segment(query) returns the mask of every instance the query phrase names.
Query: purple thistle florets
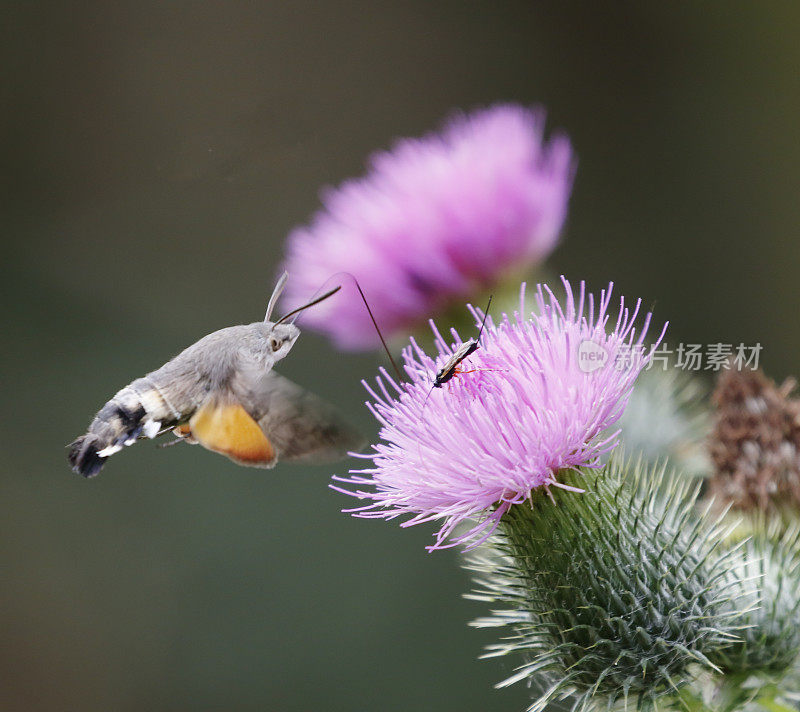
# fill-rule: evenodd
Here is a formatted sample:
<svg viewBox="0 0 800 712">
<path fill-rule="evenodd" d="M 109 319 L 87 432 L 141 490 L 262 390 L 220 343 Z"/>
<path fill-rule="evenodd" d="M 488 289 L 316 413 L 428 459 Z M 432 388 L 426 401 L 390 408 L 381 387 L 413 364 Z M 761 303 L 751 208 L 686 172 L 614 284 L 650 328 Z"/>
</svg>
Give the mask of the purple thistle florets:
<svg viewBox="0 0 800 712">
<path fill-rule="evenodd" d="M 450 119 L 441 133 L 399 141 L 391 151 L 372 155 L 366 175 L 323 193 L 323 206 L 308 226 L 295 229 L 288 238 L 285 269 L 293 275 L 285 296 L 289 307 L 297 306 L 334 274 L 345 272 L 354 275 L 364 289 L 379 324 L 388 335 L 404 337 L 428 315 L 465 300 L 513 275 L 518 276 L 545 258 L 555 246 L 565 219 L 575 163 L 568 139 L 559 135 L 544 143 L 544 112 L 513 105 L 499 105 Z M 341 294 L 305 315 L 305 325 L 328 334 L 340 348 L 356 350 L 377 346 L 376 334 L 354 287 L 345 280 Z"/>
<path fill-rule="evenodd" d="M 596 302 L 581 283 L 577 301 L 568 282 L 562 278 L 567 293 L 563 308 L 549 288 L 539 284 L 536 294 L 537 311 L 526 319 L 524 283 L 520 294 L 520 310 L 510 319 L 506 314 L 496 323 L 488 317 L 479 348 L 461 364 L 462 371 L 440 389 L 431 387 L 436 373 L 463 341 L 453 329 L 454 344 L 448 345 L 433 325 L 439 356 L 433 361 L 413 340 L 403 353 L 408 382 L 399 385 L 383 370 L 375 389 L 364 383 L 374 401 L 366 403 L 381 425 L 380 441 L 367 456 L 375 466 L 350 472 L 349 478 L 335 478 L 351 487 L 336 489 L 372 503 L 349 511 L 357 516 L 388 518 L 411 515 L 401 526 L 444 520 L 431 550 L 466 542 L 473 547 L 490 535 L 507 509 L 528 499 L 534 490 L 566 486 L 558 480 L 561 469 L 599 466 L 601 457 L 615 447 L 618 433 L 607 430 L 621 417 L 635 380 L 663 336 L 666 324 L 653 347 L 643 347 L 651 316 L 648 312 L 639 333 L 634 327 L 641 301 L 630 311 L 621 297 L 616 321 L 610 321 L 611 283 Z M 464 534 L 453 530 L 468 518 L 472 525 Z M 470 307 L 479 326 L 484 314 Z"/>
</svg>

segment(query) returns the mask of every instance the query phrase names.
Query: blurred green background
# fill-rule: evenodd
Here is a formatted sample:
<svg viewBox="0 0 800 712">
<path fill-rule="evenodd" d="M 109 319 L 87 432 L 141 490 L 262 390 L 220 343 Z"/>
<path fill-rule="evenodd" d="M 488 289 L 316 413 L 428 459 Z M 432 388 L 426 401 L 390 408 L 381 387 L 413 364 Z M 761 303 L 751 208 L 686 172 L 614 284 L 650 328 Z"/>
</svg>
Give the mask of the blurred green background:
<svg viewBox="0 0 800 712">
<path fill-rule="evenodd" d="M 331 469 L 281 466 L 269 472 L 240 468 L 200 448 L 137 446 L 115 458 L 99 478 L 87 482 L 69 471 L 63 450 L 113 392 L 214 328 L 261 319 L 287 231 L 317 208 L 319 188 L 360 173 L 368 152 L 435 127 L 448 111 L 506 100 L 546 105 L 551 126 L 567 130 L 580 158 L 569 223 L 550 267 L 598 287 L 613 278 L 624 293 L 656 303 L 658 317 L 670 320 L 672 341 L 763 343 L 762 364 L 776 377 L 798 372 L 800 121 L 800 6 L 794 2 L 744 3 L 335 2 L 6 3 L 2 46 L 5 201 L 3 345 L 2 512 L 0 519 L 0 710 L 451 710 L 519 710 L 525 706 L 525 689 L 491 690 L 509 664 L 475 659 L 492 632 L 469 630 L 464 623 L 483 609 L 459 598 L 469 585 L 454 552 L 424 553 L 433 528 L 399 529 L 395 524 L 351 519 L 338 511 L 352 503 L 326 488 Z M 380 356 L 342 356 L 307 332 L 279 371 L 344 407 L 365 432 L 375 434 L 358 379 L 372 376 Z"/>
</svg>

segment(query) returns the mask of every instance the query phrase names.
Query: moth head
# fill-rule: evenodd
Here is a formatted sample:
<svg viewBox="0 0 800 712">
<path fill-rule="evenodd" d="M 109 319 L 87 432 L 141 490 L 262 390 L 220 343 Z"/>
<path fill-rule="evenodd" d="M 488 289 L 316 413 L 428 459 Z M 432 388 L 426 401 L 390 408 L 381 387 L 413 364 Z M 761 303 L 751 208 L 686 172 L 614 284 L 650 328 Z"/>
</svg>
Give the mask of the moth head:
<svg viewBox="0 0 800 712">
<path fill-rule="evenodd" d="M 288 276 L 285 271 L 279 279 L 270 299 L 263 325 L 264 331 L 268 346 L 268 353 L 274 362 L 285 357 L 291 349 L 300 333 L 299 329 L 294 322 L 302 311 L 326 299 L 336 293 L 342 287 L 337 287 L 299 307 L 289 312 L 274 322 L 270 321 L 273 310 L 284 288 Z"/>
<path fill-rule="evenodd" d="M 269 324 L 268 322 L 265 335 L 268 347 L 268 352 L 272 357 L 276 361 L 285 357 L 291 349 L 300 334 L 299 328 L 291 323 L 281 323 Z"/>
<path fill-rule="evenodd" d="M 270 301 L 264 323 L 268 330 L 268 335 L 271 351 L 279 358 L 285 355 L 299 335 L 299 328 L 295 326 L 295 322 L 302 311 L 328 298 L 340 290 L 340 286 L 330 290 L 321 296 L 316 297 L 305 304 L 290 311 L 273 323 L 269 321 L 275 302 L 285 283 L 286 273 L 284 273 L 276 288 Z"/>
</svg>

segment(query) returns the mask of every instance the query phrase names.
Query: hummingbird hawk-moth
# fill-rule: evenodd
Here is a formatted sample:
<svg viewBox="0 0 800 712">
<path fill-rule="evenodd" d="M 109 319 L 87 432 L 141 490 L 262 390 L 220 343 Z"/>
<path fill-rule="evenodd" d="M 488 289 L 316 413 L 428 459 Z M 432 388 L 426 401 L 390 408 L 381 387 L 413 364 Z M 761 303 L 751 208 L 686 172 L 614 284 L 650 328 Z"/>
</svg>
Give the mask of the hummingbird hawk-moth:
<svg viewBox="0 0 800 712">
<path fill-rule="evenodd" d="M 336 459 L 361 446 L 363 441 L 359 434 L 343 420 L 334 407 L 273 371 L 275 363 L 286 357 L 300 334 L 299 328 L 289 318 L 333 295 L 340 287 L 335 288 L 273 322 L 270 318 L 288 277 L 283 273 L 271 296 L 264 321 L 224 328 L 205 336 L 156 370 L 122 388 L 98 412 L 86 433 L 70 444 L 68 457 L 74 471 L 88 477 L 98 474 L 109 457 L 142 437 L 152 438 L 170 431 L 184 442 L 200 445 L 245 466 L 272 468 L 279 461 L 322 461 Z"/>
</svg>

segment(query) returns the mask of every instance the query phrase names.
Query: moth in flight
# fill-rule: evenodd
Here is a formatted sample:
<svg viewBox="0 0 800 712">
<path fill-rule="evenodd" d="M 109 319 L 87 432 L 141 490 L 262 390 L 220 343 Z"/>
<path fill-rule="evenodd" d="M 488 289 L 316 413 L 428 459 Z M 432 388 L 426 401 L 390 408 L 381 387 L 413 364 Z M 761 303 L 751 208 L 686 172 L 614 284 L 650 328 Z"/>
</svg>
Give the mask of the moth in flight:
<svg viewBox="0 0 800 712">
<path fill-rule="evenodd" d="M 86 433 L 69 445 L 68 459 L 74 471 L 88 477 L 98 474 L 109 457 L 142 437 L 152 438 L 170 431 L 181 440 L 224 455 L 240 465 L 271 469 L 279 460 L 317 462 L 336 459 L 363 445 L 362 437 L 345 422 L 334 407 L 273 371 L 274 364 L 286 357 L 300 334 L 299 328 L 289 318 L 335 294 L 340 287 L 331 290 L 272 322 L 270 318 L 287 279 L 285 272 L 280 278 L 271 296 L 264 321 L 224 328 L 205 336 L 156 370 L 122 388 L 98 412 Z"/>
</svg>

